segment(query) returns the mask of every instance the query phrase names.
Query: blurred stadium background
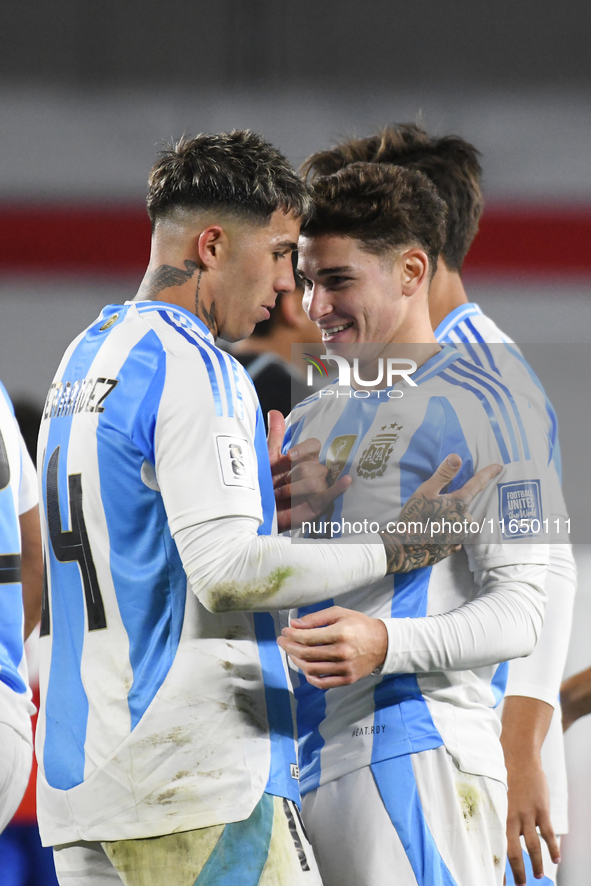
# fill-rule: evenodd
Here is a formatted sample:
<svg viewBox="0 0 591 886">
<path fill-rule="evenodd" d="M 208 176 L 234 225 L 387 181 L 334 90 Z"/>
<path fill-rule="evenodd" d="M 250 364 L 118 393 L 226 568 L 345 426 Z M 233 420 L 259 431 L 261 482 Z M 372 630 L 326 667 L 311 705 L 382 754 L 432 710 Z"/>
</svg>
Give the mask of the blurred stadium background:
<svg viewBox="0 0 591 886">
<path fill-rule="evenodd" d="M 13 398 L 40 406 L 65 346 L 106 304 L 134 297 L 149 252 L 149 225 L 143 209 L 146 176 L 160 141 L 179 134 L 247 127 L 262 132 L 297 164 L 308 154 L 346 133 L 366 134 L 382 123 L 421 119 L 431 132 L 458 132 L 482 150 L 487 208 L 464 274 L 468 294 L 520 343 L 547 343 L 553 366 L 568 366 L 567 377 L 554 384 L 538 366 L 562 421 L 568 502 L 584 524 L 589 511 L 585 455 L 591 424 L 585 363 L 591 340 L 591 7 L 582 0 L 479 3 L 457 0 L 452 4 L 421 0 L 405 4 L 382 0 L 301 0 L 296 4 L 265 0 L 220 0 L 216 3 L 144 0 L 52 0 L 31 0 L 26 4 L 3 4 L 0 50 L 0 375 Z M 576 724 L 566 736 L 571 785 L 571 833 L 565 841 L 561 886 L 580 886 L 591 881 L 591 717 Z M 568 674 L 591 664 L 591 546 L 577 545 L 581 580 Z"/>
</svg>

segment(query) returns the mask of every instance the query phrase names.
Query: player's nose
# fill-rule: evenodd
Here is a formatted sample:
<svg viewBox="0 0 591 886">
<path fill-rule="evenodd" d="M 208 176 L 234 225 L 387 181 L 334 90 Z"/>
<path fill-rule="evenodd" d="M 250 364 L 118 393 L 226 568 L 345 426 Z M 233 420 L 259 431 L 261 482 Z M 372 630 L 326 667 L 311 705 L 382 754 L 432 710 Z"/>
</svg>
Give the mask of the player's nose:
<svg viewBox="0 0 591 886">
<path fill-rule="evenodd" d="M 332 303 L 324 287 L 318 284 L 312 283 L 306 290 L 304 295 L 302 304 L 310 320 L 316 322 L 326 315 L 331 313 L 333 309 Z"/>
<path fill-rule="evenodd" d="M 294 272 L 291 262 L 285 262 L 281 268 L 278 271 L 275 277 L 273 286 L 274 290 L 277 294 L 290 293 L 294 291 L 296 287 Z"/>
</svg>

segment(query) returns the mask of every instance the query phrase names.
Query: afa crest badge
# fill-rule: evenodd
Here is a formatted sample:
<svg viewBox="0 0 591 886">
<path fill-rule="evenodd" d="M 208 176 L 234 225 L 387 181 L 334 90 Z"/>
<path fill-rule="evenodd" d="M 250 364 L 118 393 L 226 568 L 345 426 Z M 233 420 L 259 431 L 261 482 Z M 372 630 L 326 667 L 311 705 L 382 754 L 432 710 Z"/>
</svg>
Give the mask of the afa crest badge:
<svg viewBox="0 0 591 886">
<path fill-rule="evenodd" d="M 382 427 L 381 432 L 374 437 L 362 454 L 357 466 L 357 475 L 365 479 L 373 479 L 384 474 L 388 461 L 399 435 L 398 431 L 402 430 L 402 426 L 394 423 L 389 426 Z"/>
</svg>

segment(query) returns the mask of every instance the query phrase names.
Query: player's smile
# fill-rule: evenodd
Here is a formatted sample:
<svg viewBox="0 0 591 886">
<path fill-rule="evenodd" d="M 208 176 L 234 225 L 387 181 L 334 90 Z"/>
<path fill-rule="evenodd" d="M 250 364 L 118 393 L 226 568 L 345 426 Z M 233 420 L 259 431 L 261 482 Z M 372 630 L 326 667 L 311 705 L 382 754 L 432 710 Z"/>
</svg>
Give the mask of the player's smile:
<svg viewBox="0 0 591 886">
<path fill-rule="evenodd" d="M 395 340 L 398 327 L 404 314 L 404 300 L 396 286 L 396 279 L 392 272 L 392 264 L 365 250 L 352 238 L 334 235 L 323 235 L 312 237 L 301 236 L 299 244 L 299 271 L 304 281 L 303 307 L 322 332 L 322 341 L 327 344 L 344 344 L 370 342 L 386 342 Z"/>
<path fill-rule="evenodd" d="M 321 331 L 323 342 L 338 342 L 347 340 L 345 333 L 355 325 L 354 321 L 348 322 L 342 322 L 337 325 L 333 320 L 333 325 L 318 324 Z"/>
</svg>

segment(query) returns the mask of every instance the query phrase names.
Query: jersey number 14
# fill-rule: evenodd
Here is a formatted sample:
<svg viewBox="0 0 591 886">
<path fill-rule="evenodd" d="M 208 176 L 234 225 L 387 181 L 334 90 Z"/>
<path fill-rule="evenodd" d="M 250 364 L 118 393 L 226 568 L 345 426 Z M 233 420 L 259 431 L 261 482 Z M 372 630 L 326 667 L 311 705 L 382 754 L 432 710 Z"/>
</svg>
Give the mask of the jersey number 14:
<svg viewBox="0 0 591 886">
<path fill-rule="evenodd" d="M 46 493 L 48 533 L 55 558 L 61 563 L 78 562 L 82 579 L 89 631 L 104 629 L 107 625 L 103 600 L 101 595 L 83 512 L 82 479 L 80 474 L 68 474 L 69 522 L 71 527 L 70 531 L 63 531 L 59 495 L 59 466 L 60 446 L 58 445 L 49 459 L 46 477 Z M 46 576 L 44 582 L 41 627 L 41 636 L 50 634 L 50 619 L 47 580 Z"/>
</svg>

